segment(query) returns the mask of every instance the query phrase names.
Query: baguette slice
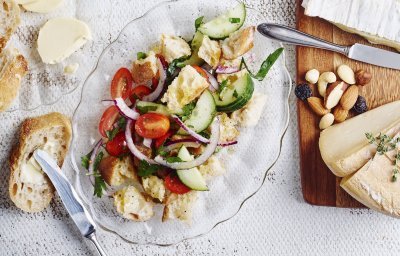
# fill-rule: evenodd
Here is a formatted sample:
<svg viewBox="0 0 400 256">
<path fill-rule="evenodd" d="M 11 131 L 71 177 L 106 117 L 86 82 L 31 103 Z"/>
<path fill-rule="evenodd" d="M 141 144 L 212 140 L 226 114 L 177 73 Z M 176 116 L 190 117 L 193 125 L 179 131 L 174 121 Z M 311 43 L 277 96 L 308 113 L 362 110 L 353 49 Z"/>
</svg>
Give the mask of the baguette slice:
<svg viewBox="0 0 400 256">
<path fill-rule="evenodd" d="M 5 47 L 11 36 L 15 31 L 20 23 L 20 9 L 17 3 L 13 0 L 3 0 L 2 3 L 0 14 L 0 54 Z"/>
<path fill-rule="evenodd" d="M 17 95 L 19 90 L 22 79 L 26 74 L 28 70 L 28 65 L 23 55 L 20 54 L 17 49 L 8 50 L 8 49 L 0 53 L 0 112 L 5 111 L 11 104 Z"/>
<path fill-rule="evenodd" d="M 47 176 L 41 170 L 32 156 L 34 151 L 38 149 L 44 150 L 57 161 L 58 165 L 62 166 L 65 157 L 68 151 L 72 134 L 70 120 L 65 116 L 59 113 L 50 113 L 50 114 L 28 119 L 24 121 L 20 130 L 19 144 L 14 148 L 10 157 L 10 166 L 11 170 L 9 182 L 9 194 L 11 199 L 17 207 L 27 212 L 39 212 L 46 208 L 49 204 L 54 194 L 54 188 Z"/>
</svg>

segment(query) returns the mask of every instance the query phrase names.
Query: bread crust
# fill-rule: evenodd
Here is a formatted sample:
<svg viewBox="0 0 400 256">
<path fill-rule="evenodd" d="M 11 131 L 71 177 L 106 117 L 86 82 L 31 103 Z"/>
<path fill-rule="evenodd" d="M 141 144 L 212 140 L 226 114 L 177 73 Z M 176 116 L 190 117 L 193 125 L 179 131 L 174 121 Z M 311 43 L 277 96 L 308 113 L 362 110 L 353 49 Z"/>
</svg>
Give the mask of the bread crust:
<svg viewBox="0 0 400 256">
<path fill-rule="evenodd" d="M 39 196 L 29 200 L 24 200 L 17 192 L 24 193 L 24 184 L 19 179 L 22 164 L 26 163 L 28 159 L 32 156 L 34 150 L 38 148 L 42 148 L 46 145 L 46 141 L 41 139 L 41 136 L 47 136 L 53 129 L 57 129 L 57 136 L 59 136 L 59 141 L 57 145 L 57 151 L 61 153 L 52 156 L 56 158 L 58 166 L 62 166 L 70 145 L 72 134 L 71 124 L 69 118 L 57 112 L 53 112 L 45 115 L 27 119 L 22 123 L 19 134 L 19 143 L 13 149 L 9 159 L 10 170 L 9 187 L 9 195 L 11 199 L 17 207 L 27 212 L 39 212 L 46 208 L 49 204 L 54 194 L 54 188 L 46 175 L 46 183 L 39 185 L 33 185 L 29 187 L 29 191 L 40 195 Z M 36 141 L 40 137 L 40 142 Z"/>
<path fill-rule="evenodd" d="M 10 38 L 17 28 L 20 23 L 20 9 L 17 3 L 13 0 L 3 0 L 1 8 L 3 9 L 2 12 L 2 16 L 7 16 L 5 17 L 1 17 L 6 19 L 5 24 L 2 24 L 6 27 L 4 28 L 5 32 L 2 34 L 0 34 L 0 53 L 2 52 Z"/>
<path fill-rule="evenodd" d="M 28 64 L 24 56 L 20 54 L 16 49 L 8 52 L 4 52 L 2 57 L 5 63 L 0 72 L 0 112 L 4 111 L 10 106 L 12 102 L 16 97 L 18 93 L 22 79 L 26 74 L 28 70 Z"/>
</svg>

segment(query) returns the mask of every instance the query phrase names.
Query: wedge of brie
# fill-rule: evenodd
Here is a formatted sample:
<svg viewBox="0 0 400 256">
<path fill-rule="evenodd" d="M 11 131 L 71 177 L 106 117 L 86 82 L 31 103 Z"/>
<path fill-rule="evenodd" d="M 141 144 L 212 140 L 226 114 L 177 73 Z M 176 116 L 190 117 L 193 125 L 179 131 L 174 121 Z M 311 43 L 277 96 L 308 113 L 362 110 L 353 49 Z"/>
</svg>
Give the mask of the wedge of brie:
<svg viewBox="0 0 400 256">
<path fill-rule="evenodd" d="M 344 177 L 351 174 L 359 169 L 375 155 L 376 151 L 376 147 L 368 143 L 365 134 L 372 133 L 376 135 L 381 132 L 390 136 L 393 136 L 400 132 L 400 101 L 396 101 L 382 106 L 350 119 L 342 123 L 330 127 L 321 132 L 319 142 L 319 146 L 322 158 L 331 171 L 337 176 Z"/>
<path fill-rule="evenodd" d="M 400 51 L 400 0 L 303 0 L 302 5 L 305 9 L 305 14 L 309 16 L 316 16 L 324 19 L 334 24 L 340 28 L 348 32 L 357 34 L 362 36 L 372 43 L 386 45 L 395 48 Z"/>
<path fill-rule="evenodd" d="M 373 159 L 368 162 L 358 171 L 354 174 L 347 177 L 343 178 L 340 185 L 345 190 L 354 198 L 366 206 L 377 211 L 396 217 L 400 217 L 400 187 L 398 182 L 392 182 L 393 168 L 394 170 L 393 161 L 385 155 L 377 154 Z"/>
<path fill-rule="evenodd" d="M 38 50 L 43 62 L 50 64 L 55 64 L 61 62 L 72 54 L 85 44 L 85 43 L 92 38 L 89 27 L 82 21 L 72 18 L 55 18 L 46 22 L 44 26 L 40 30 L 38 38 Z"/>
</svg>

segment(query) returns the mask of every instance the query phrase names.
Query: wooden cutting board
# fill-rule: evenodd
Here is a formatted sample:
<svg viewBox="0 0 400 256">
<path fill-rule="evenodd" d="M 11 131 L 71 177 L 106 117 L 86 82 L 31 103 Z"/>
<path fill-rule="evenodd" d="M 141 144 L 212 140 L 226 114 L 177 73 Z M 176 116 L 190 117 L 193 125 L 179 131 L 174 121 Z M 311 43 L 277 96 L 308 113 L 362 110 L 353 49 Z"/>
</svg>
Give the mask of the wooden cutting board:
<svg viewBox="0 0 400 256">
<path fill-rule="evenodd" d="M 340 178 L 335 177 L 324 163 L 319 152 L 318 142 L 320 131 L 318 127 L 320 118 L 314 114 L 306 103 L 298 100 L 297 106 L 298 110 L 301 179 L 303 194 L 305 201 L 314 205 L 344 207 L 363 207 L 360 203 L 355 200 L 339 187 Z M 344 63 L 356 70 L 363 69 L 373 74 L 373 79 L 371 83 L 363 87 L 360 86 L 360 94 L 366 98 L 369 108 L 371 109 L 389 102 L 400 99 L 400 71 L 396 71 L 378 67 L 350 60 L 339 54 L 321 50 L 303 47 L 297 47 L 297 83 L 305 82 L 304 76 L 307 71 L 314 68 L 318 69 L 321 73 L 325 71 L 334 71 L 336 74 L 336 69 L 339 65 Z M 338 44 L 349 45 L 356 43 L 368 44 L 367 41 L 360 37 L 343 31 L 328 22 L 319 18 L 304 16 L 304 10 L 301 6 L 302 0 L 297 0 L 297 27 L 299 30 Z M 314 86 L 313 90 L 315 95 L 319 94 Z"/>
</svg>

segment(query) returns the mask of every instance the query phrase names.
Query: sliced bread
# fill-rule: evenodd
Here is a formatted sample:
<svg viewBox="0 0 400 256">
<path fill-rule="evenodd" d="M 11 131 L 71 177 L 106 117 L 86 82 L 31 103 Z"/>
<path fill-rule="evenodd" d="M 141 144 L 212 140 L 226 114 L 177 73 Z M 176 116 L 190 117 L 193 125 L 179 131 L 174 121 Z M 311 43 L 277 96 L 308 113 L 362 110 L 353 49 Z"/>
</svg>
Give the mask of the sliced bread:
<svg viewBox="0 0 400 256">
<path fill-rule="evenodd" d="M 26 74 L 28 70 L 28 64 L 24 56 L 19 53 L 17 49 L 7 49 L 0 54 L 0 112 L 4 111 L 10 106 L 12 102 L 16 97 L 18 93 L 22 79 Z"/>
<path fill-rule="evenodd" d="M 17 3 L 13 0 L 2 0 L 2 4 L 0 14 L 0 54 L 5 47 L 11 36 L 15 31 L 20 23 L 20 9 Z"/>
<path fill-rule="evenodd" d="M 59 113 L 52 113 L 42 116 L 26 119 L 21 126 L 19 137 L 19 144 L 14 148 L 10 157 L 10 165 L 9 194 L 11 199 L 17 207 L 27 212 L 39 212 L 46 208 L 49 204 L 54 194 L 54 188 L 47 176 L 43 172 L 33 157 L 33 152 L 37 149 L 42 149 L 51 155 L 61 167 L 69 148 L 72 133 L 70 119 Z"/>
</svg>

